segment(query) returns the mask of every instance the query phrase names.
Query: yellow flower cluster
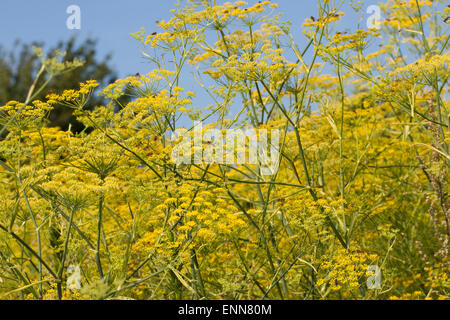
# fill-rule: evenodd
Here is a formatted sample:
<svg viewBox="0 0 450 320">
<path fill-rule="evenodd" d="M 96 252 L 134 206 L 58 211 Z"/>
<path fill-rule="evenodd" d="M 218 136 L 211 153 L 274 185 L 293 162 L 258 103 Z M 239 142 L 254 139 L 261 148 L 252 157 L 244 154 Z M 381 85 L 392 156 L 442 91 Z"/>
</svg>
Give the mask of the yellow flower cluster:
<svg viewBox="0 0 450 320">
<path fill-rule="evenodd" d="M 31 126 L 38 125 L 42 124 L 42 121 L 48 114 L 52 109 L 51 103 L 44 102 L 36 100 L 27 105 L 26 105 L 17 101 L 10 101 L 5 105 L 0 107 L 0 124 L 5 126 L 6 125 L 11 126 L 11 128 L 21 129 L 31 125 Z"/>
<path fill-rule="evenodd" d="M 341 17 L 344 16 L 344 12 L 335 12 L 318 18 L 310 17 L 310 18 L 305 20 L 305 21 L 302 26 L 309 27 L 318 27 L 322 28 L 336 21 L 340 20 Z"/>
<path fill-rule="evenodd" d="M 375 254 L 370 254 L 360 251 L 348 251 L 344 249 L 339 249 L 335 253 L 330 261 L 324 262 L 321 266 L 326 273 L 318 280 L 317 284 L 320 286 L 326 283 L 330 285 L 331 290 L 337 291 L 344 288 L 352 290 L 365 284 L 366 274 L 368 268 L 371 263 L 375 262 L 378 256 Z"/>
<path fill-rule="evenodd" d="M 80 90 L 74 90 L 72 89 L 68 90 L 64 90 L 62 94 L 51 93 L 46 96 L 49 104 L 57 104 L 57 103 L 71 107 L 76 108 L 82 108 L 85 104 L 92 92 L 94 88 L 98 87 L 99 83 L 95 80 L 89 80 L 84 83 L 80 83 Z"/>
</svg>

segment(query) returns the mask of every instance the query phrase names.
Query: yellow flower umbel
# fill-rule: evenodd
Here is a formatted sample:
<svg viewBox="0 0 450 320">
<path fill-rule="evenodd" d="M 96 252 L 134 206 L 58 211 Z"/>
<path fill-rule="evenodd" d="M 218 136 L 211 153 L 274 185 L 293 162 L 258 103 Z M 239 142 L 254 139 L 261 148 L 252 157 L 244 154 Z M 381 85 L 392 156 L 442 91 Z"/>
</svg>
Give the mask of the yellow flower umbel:
<svg viewBox="0 0 450 320">
<path fill-rule="evenodd" d="M 0 124 L 7 127 L 9 130 L 14 129 L 23 129 L 30 126 L 40 126 L 43 124 L 43 120 L 48 114 L 52 109 L 51 103 L 47 103 L 37 100 L 27 105 L 16 101 L 9 101 L 6 105 L 0 107 Z"/>
<path fill-rule="evenodd" d="M 49 94 L 45 97 L 48 99 L 48 103 L 53 104 L 60 104 L 71 108 L 78 109 L 82 109 L 87 103 L 93 91 L 93 89 L 99 86 L 99 83 L 95 80 L 89 80 L 84 83 L 80 83 L 80 90 L 64 90 L 62 94 L 59 95 L 54 93 Z"/>
<path fill-rule="evenodd" d="M 317 285 L 321 286 L 325 284 L 329 284 L 331 290 L 338 291 L 342 289 L 347 290 L 351 290 L 359 288 L 361 286 L 365 286 L 366 276 L 369 265 L 375 262 L 377 258 L 377 254 L 370 254 L 360 251 L 348 251 L 344 249 L 338 249 L 330 261 L 326 261 L 321 265 L 321 269 L 325 272 L 322 277 L 318 280 Z"/>
</svg>

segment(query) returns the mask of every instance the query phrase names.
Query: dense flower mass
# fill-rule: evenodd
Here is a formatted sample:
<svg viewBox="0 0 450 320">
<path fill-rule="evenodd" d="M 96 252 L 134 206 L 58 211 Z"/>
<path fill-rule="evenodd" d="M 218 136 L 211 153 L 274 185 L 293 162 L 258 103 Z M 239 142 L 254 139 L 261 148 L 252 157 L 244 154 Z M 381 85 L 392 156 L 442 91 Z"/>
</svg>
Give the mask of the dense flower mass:
<svg viewBox="0 0 450 320">
<path fill-rule="evenodd" d="M 149 72 L 120 79 L 101 89 L 95 79 L 80 84 L 79 88 L 47 93 L 45 101 L 34 100 L 34 93 L 47 88 L 31 88 L 25 100 L 4 102 L 0 107 L 0 299 L 443 299 L 450 299 L 450 209 L 448 197 L 450 122 L 447 85 L 449 74 L 448 32 L 443 1 L 385 1 L 382 7 L 384 19 L 377 28 L 344 32 L 338 25 L 344 14 L 334 1 L 318 0 L 318 15 L 303 22 L 303 40 L 291 30 L 291 23 L 283 22 L 275 4 L 268 0 L 249 5 L 243 1 L 216 5 L 215 1 L 188 1 L 186 7 L 178 7 L 170 20 L 157 22 L 156 31 L 141 30 L 132 35 L 153 67 Z M 178 164 L 171 157 L 179 141 L 169 136 L 185 125 L 184 136 L 195 137 L 192 120 L 203 120 L 205 129 L 275 129 L 280 130 L 279 167 L 269 175 L 262 172 L 263 162 L 232 163 L 225 162 Z M 57 104 L 71 109 L 86 129 L 79 133 L 46 126 L 49 113 Z M 42 69 L 36 77 L 53 77 L 78 66 L 80 62 L 64 63 L 42 57 Z M 104 96 L 108 103 L 91 109 L 86 107 L 93 94 Z M 190 76 L 199 91 L 187 91 L 184 78 Z M 211 140 L 191 147 L 206 152 Z M 209 105 L 200 105 L 195 96 L 207 97 Z"/>
</svg>

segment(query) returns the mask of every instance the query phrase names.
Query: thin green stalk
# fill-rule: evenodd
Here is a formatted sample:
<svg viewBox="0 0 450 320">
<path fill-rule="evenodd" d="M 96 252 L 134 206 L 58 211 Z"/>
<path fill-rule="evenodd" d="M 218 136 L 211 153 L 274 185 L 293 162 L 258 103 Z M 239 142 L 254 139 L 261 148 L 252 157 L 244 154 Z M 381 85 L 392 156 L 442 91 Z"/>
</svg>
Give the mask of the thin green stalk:
<svg viewBox="0 0 450 320">
<path fill-rule="evenodd" d="M 71 208 L 71 210 L 69 222 L 65 239 L 64 248 L 62 258 L 60 263 L 60 267 L 58 273 L 58 281 L 57 286 L 58 298 L 62 300 L 62 277 L 64 272 L 65 262 L 68 250 L 68 247 L 70 236 L 72 226 L 74 215 L 76 211 L 76 208 Z"/>
<path fill-rule="evenodd" d="M 96 261 L 100 278 L 101 280 L 103 277 L 103 273 L 101 261 L 100 256 L 101 235 L 102 233 L 102 224 L 103 208 L 104 196 L 102 193 L 99 197 L 98 206 L 98 216 L 97 235 L 97 239 L 95 255 L 96 257 Z"/>
</svg>

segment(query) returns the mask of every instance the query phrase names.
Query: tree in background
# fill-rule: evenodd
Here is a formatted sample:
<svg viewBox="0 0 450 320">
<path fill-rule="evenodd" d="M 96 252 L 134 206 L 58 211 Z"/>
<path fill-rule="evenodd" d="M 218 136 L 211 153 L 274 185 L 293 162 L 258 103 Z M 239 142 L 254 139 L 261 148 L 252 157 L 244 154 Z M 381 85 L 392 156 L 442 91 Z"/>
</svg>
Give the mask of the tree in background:
<svg viewBox="0 0 450 320">
<path fill-rule="evenodd" d="M 82 60 L 84 64 L 68 73 L 64 73 L 52 79 L 48 85 L 46 90 L 40 93 L 36 98 L 42 100 L 48 92 L 59 93 L 66 89 L 77 89 L 80 83 L 90 79 L 95 79 L 104 84 L 108 84 L 116 80 L 116 75 L 110 65 L 111 54 L 106 55 L 100 61 L 96 54 L 96 49 L 97 41 L 93 39 L 89 38 L 80 44 L 75 43 L 77 38 L 73 37 L 67 41 L 61 41 L 47 52 L 49 56 L 54 56 L 57 50 L 66 53 L 62 62 L 71 61 L 75 58 Z M 23 101 L 39 69 L 41 61 L 37 54 L 33 50 L 33 46 L 43 47 L 43 43 L 24 44 L 17 40 L 15 46 L 12 50 L 8 50 L 0 46 L 0 105 L 12 100 Z M 60 127 L 65 130 L 70 126 L 72 131 L 78 132 L 83 130 L 83 125 L 73 117 L 71 109 L 60 106 L 56 106 L 49 116 L 49 126 Z M 89 109 L 96 105 L 104 104 L 103 98 L 94 96 L 87 107 Z M 38 87 L 47 80 L 43 77 L 38 80 Z"/>
</svg>

